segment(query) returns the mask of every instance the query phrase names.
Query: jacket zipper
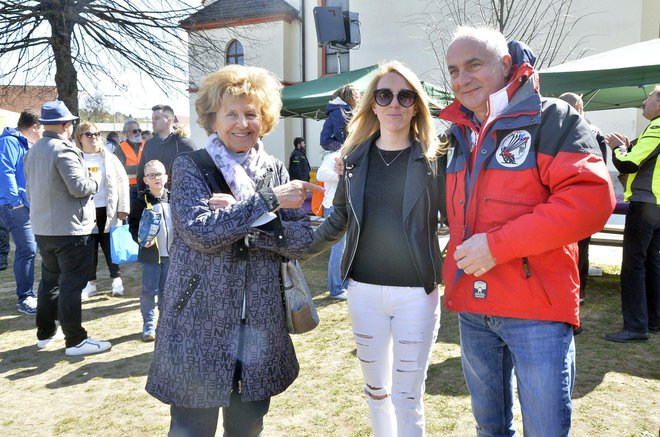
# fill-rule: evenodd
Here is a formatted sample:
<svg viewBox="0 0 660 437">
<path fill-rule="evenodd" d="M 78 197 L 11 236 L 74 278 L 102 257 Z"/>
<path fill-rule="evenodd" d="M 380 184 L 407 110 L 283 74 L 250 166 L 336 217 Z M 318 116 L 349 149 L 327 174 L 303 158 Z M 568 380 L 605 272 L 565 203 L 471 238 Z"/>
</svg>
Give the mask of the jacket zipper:
<svg viewBox="0 0 660 437">
<path fill-rule="evenodd" d="M 350 268 L 352 265 L 357 249 L 357 242 L 359 241 L 360 229 L 360 224 L 354 209 L 352 200 L 351 195 L 350 178 L 346 174 L 345 180 L 347 196 L 348 202 L 352 213 L 355 219 L 357 229 L 356 244 L 353 245 L 353 249 L 351 255 L 350 261 L 348 265 L 349 268 L 342 279 L 343 281 L 347 280 Z M 350 168 L 352 171 L 353 167 Z"/>
<path fill-rule="evenodd" d="M 528 259 L 527 257 L 523 257 L 522 262 L 523 268 L 525 275 L 525 276 L 528 280 L 531 276 L 531 271 L 529 266 Z"/>
<path fill-rule="evenodd" d="M 428 235 L 428 237 L 435 238 L 435 230 L 433 230 L 430 223 L 431 210 L 431 206 L 430 195 L 427 187 L 426 191 L 427 203 L 427 228 L 429 233 L 434 236 Z M 434 261 L 434 254 L 432 253 L 432 249 L 433 245 L 432 244 L 428 246 L 434 276 L 433 277 L 433 281 L 434 285 L 436 284 L 435 280 L 438 276 Z M 422 284 L 423 282 L 423 278 L 419 278 L 422 280 Z M 427 237 L 427 242 L 429 240 Z"/>
</svg>

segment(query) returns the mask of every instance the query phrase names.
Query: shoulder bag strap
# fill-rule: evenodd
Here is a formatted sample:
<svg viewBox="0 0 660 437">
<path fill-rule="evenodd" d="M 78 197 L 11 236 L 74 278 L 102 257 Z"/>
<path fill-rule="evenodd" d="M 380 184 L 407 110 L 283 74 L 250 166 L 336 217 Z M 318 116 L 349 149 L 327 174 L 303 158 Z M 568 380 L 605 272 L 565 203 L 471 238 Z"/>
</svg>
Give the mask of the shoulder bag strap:
<svg viewBox="0 0 660 437">
<path fill-rule="evenodd" d="M 222 174 L 213 161 L 213 160 L 205 148 L 188 153 L 204 176 L 213 193 L 222 193 L 231 194 L 231 190 Z"/>
</svg>

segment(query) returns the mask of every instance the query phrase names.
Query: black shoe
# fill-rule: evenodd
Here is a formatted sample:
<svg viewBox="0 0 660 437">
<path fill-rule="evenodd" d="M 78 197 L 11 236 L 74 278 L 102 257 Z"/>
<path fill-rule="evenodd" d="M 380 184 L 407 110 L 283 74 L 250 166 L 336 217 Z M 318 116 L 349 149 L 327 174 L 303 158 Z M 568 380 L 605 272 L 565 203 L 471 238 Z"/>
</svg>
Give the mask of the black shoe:
<svg viewBox="0 0 660 437">
<path fill-rule="evenodd" d="M 6 270 L 8 268 L 8 264 L 6 262 L 4 263 L 0 263 L 0 271 Z"/>
<path fill-rule="evenodd" d="M 612 341 L 616 342 L 620 342 L 643 341 L 648 340 L 648 334 L 644 333 L 635 332 L 626 330 L 623 330 L 612 333 L 604 335 L 606 339 Z"/>
<path fill-rule="evenodd" d="M 660 326 L 649 326 L 649 332 L 655 334 L 659 333 L 660 331 Z"/>
</svg>

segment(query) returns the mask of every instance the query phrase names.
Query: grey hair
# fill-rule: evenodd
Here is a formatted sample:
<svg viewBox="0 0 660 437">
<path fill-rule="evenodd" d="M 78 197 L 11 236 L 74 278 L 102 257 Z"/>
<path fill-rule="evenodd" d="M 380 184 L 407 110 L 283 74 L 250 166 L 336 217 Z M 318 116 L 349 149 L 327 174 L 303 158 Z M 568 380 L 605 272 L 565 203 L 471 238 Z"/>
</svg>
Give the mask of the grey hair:
<svg viewBox="0 0 660 437">
<path fill-rule="evenodd" d="M 489 52 L 494 54 L 500 59 L 509 54 L 507 42 L 503 34 L 497 30 L 489 27 L 458 26 L 453 35 L 451 43 L 458 40 L 471 40 L 476 41 L 485 45 Z"/>
<path fill-rule="evenodd" d="M 125 121 L 122 132 L 125 133 L 126 133 L 129 125 L 133 124 L 137 124 L 139 129 L 139 125 L 140 126 L 138 121 L 134 119 L 130 119 L 126 121 Z"/>
</svg>

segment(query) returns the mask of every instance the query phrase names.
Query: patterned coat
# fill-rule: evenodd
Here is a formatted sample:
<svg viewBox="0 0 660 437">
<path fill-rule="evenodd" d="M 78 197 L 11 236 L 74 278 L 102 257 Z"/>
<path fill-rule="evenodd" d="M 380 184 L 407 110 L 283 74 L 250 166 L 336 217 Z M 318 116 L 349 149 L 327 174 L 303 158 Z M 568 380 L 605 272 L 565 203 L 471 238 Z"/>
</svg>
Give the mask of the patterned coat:
<svg viewBox="0 0 660 437">
<path fill-rule="evenodd" d="M 301 209 L 281 209 L 286 244 L 278 248 L 271 234 L 251 228 L 250 224 L 270 209 L 262 190 L 245 200 L 223 209 L 211 211 L 208 206 L 210 190 L 202 175 L 190 157 L 184 154 L 176 158 L 173 165 L 171 203 L 174 226 L 170 258 L 171 262 L 165 288 L 161 315 L 158 323 L 154 355 L 146 386 L 147 392 L 165 403 L 187 408 L 208 408 L 228 405 L 237 360 L 242 361 L 241 390 L 243 401 L 263 400 L 282 392 L 296 379 L 299 369 L 293 345 L 286 329 L 279 278 L 281 255 L 296 259 L 308 249 L 313 237 L 309 219 Z M 246 333 L 243 344 L 239 346 L 239 333 L 244 296 L 246 300 Z M 286 183 L 289 177 L 282 163 L 275 160 L 275 179 Z M 249 250 L 245 249 L 244 241 L 247 234 L 252 236 Z"/>
</svg>

